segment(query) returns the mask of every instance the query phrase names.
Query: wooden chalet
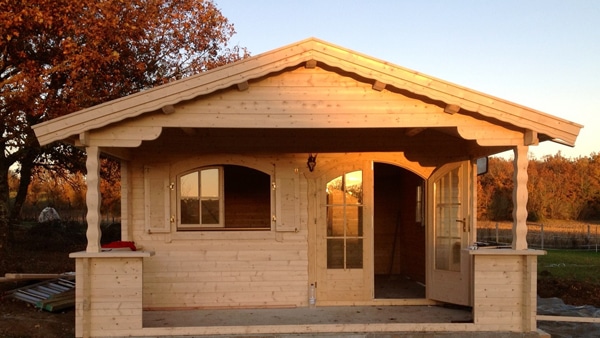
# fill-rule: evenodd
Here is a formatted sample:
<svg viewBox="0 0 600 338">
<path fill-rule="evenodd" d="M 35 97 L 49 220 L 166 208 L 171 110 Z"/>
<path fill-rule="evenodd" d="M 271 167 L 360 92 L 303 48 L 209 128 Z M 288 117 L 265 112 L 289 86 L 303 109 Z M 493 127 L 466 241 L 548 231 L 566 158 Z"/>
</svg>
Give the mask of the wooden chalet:
<svg viewBox="0 0 600 338">
<path fill-rule="evenodd" d="M 76 261 L 76 337 L 199 335 L 216 333 L 212 327 L 154 328 L 142 325 L 145 310 L 281 308 L 308 307 L 313 284 L 317 306 L 414 306 L 450 303 L 472 308 L 473 323 L 434 323 L 430 325 L 362 326 L 363 330 L 392 331 L 504 332 L 527 333 L 536 332 L 536 261 L 542 251 L 528 249 L 526 220 L 528 148 L 548 140 L 574 146 L 581 125 L 361 54 L 314 38 L 310 38 L 263 54 L 36 125 L 34 129 L 40 143 L 71 142 L 87 151 L 87 251 L 70 254 Z M 476 178 L 486 157 L 508 150 L 514 151 L 514 217 L 512 249 L 476 249 Z M 122 241 L 134 241 L 139 251 L 108 251 L 101 249 L 99 171 L 101 153 L 121 160 L 122 190 Z M 309 329 L 301 324 L 287 327 L 274 326 L 271 333 L 305 333 Z M 245 326 L 238 333 L 268 333 L 270 328 Z"/>
</svg>

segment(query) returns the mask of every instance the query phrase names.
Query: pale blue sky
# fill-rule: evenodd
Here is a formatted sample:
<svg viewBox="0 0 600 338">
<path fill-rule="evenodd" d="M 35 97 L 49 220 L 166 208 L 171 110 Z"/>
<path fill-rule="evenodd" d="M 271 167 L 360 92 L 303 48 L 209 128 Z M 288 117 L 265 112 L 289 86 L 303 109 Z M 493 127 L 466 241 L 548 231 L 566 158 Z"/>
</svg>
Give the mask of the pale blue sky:
<svg viewBox="0 0 600 338">
<path fill-rule="evenodd" d="M 505 99 L 584 125 L 574 148 L 546 142 L 539 146 L 530 148 L 533 155 L 538 158 L 561 151 L 565 157 L 587 156 L 600 151 L 600 43 L 600 0 L 503 0 L 495 1 L 455 0 L 413 1 L 391 0 L 304 0 L 300 1 L 282 0 L 214 0 L 217 6 L 235 26 L 237 33 L 230 42 L 246 47 L 255 55 L 311 37 L 316 37 L 340 46 L 448 81 Z"/>
</svg>

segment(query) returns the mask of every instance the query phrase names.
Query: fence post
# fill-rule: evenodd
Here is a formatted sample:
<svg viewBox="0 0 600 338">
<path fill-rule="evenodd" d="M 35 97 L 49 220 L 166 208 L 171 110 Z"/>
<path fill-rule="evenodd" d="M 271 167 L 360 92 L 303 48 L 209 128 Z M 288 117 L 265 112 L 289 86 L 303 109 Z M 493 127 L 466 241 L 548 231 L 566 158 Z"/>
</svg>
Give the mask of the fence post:
<svg viewBox="0 0 600 338">
<path fill-rule="evenodd" d="M 541 250 L 544 250 L 544 225 L 545 224 L 541 223 Z"/>
<path fill-rule="evenodd" d="M 496 223 L 496 239 L 495 241 L 497 245 L 499 242 L 499 226 L 497 221 Z"/>
</svg>

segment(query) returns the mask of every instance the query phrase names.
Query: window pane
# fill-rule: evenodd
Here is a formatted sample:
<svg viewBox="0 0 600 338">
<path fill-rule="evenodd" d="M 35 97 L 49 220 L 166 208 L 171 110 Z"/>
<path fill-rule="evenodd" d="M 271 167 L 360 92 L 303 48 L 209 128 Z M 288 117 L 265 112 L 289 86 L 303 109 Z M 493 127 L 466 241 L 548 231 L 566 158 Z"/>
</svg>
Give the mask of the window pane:
<svg viewBox="0 0 600 338">
<path fill-rule="evenodd" d="M 355 268 L 363 268 L 363 239 L 352 239 L 348 238 L 346 244 L 347 248 L 346 249 L 346 268 L 350 269 Z"/>
<path fill-rule="evenodd" d="M 327 269 L 344 269 L 344 239 L 327 239 Z"/>
<path fill-rule="evenodd" d="M 346 232 L 346 236 L 354 237 L 363 235 L 362 216 L 362 206 L 346 206 L 345 211 L 346 209 L 346 225 L 347 227 Z"/>
<path fill-rule="evenodd" d="M 198 172 L 194 172 L 185 175 L 180 178 L 181 199 L 181 203 L 180 207 L 181 211 L 181 224 L 199 224 L 200 219 L 199 216 L 198 181 Z"/>
<path fill-rule="evenodd" d="M 201 205 L 202 211 L 202 224 L 219 224 L 220 220 L 219 177 L 219 170 L 215 168 L 216 169 L 207 169 L 201 171 L 201 197 L 202 201 Z"/>
<path fill-rule="evenodd" d="M 201 195 L 203 199 L 209 199 L 213 200 L 219 198 L 219 169 L 213 168 L 215 169 L 207 169 L 201 171 Z"/>
<path fill-rule="evenodd" d="M 327 185 L 327 204 L 343 204 L 343 194 L 342 177 L 340 176 L 330 181 Z"/>
<path fill-rule="evenodd" d="M 353 172 L 345 174 L 345 180 L 346 202 L 348 204 L 362 204 L 363 195 L 362 188 L 362 171 L 357 171 Z"/>
<path fill-rule="evenodd" d="M 344 235 L 344 206 L 327 206 L 327 236 L 339 237 Z"/>
</svg>

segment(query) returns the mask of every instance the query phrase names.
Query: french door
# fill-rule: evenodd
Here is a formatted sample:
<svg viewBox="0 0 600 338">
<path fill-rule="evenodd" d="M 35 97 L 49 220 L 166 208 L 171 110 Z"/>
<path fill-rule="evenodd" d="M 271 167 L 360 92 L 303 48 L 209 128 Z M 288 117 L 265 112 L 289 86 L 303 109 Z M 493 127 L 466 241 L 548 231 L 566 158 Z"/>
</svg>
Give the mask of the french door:
<svg viewBox="0 0 600 338">
<path fill-rule="evenodd" d="M 465 161 L 442 167 L 429 179 L 428 186 L 429 197 L 428 220 L 429 225 L 427 238 L 428 254 L 427 298 L 460 305 L 471 305 L 471 258 L 467 250 L 472 237 L 472 216 L 469 212 L 472 199 L 469 188 L 473 181 L 473 169 L 469 161 Z"/>
<path fill-rule="evenodd" d="M 316 251 L 317 255 L 317 304 L 331 304 L 370 299 L 372 298 L 372 277 L 370 259 L 372 255 L 371 226 L 371 214 L 369 206 L 372 194 L 372 173 L 368 164 L 363 167 L 345 170 L 323 177 L 318 185 L 324 188 L 317 193 L 318 207 L 318 216 L 316 225 L 317 245 Z"/>
</svg>

